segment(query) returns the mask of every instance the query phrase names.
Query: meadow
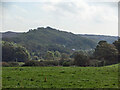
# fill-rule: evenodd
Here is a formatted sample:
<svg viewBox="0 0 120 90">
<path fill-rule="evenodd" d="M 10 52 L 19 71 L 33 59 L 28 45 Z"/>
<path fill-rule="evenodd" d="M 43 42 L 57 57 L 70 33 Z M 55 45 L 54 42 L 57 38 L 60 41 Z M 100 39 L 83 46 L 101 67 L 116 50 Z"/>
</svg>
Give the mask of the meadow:
<svg viewBox="0 0 120 90">
<path fill-rule="evenodd" d="M 118 88 L 118 64 L 114 65 L 113 65 L 101 67 L 58 67 L 60 66 L 52 67 L 3 67 L 2 72 L 2 88 Z"/>
</svg>

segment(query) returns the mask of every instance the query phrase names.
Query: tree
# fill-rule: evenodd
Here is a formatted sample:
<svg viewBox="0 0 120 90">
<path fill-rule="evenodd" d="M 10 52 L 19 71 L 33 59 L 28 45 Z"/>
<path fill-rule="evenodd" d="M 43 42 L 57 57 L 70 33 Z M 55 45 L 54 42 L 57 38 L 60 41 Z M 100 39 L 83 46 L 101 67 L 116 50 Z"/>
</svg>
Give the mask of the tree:
<svg viewBox="0 0 120 90">
<path fill-rule="evenodd" d="M 113 42 L 113 43 L 118 50 L 119 54 L 120 52 L 120 39 L 116 40 L 118 41 Z"/>
<path fill-rule="evenodd" d="M 59 67 L 59 61 L 61 57 L 61 53 L 58 51 L 56 51 L 54 52 L 55 60 L 57 60 L 58 64 Z"/>
<path fill-rule="evenodd" d="M 17 61 L 22 62 L 23 62 L 30 59 L 30 55 L 28 51 L 27 52 L 26 48 L 23 47 L 19 45 L 15 48 L 15 57 Z"/>
<path fill-rule="evenodd" d="M 100 60 L 105 61 L 109 64 L 116 63 L 117 61 L 118 50 L 117 50 L 113 44 L 109 44 L 105 41 L 100 41 L 96 47 L 95 50 L 94 54 L 96 58 Z"/>
<path fill-rule="evenodd" d="M 50 51 L 47 51 L 46 56 L 45 54 L 45 59 L 48 60 L 54 60 L 54 52 Z"/>
<path fill-rule="evenodd" d="M 113 43 L 117 49 L 118 51 L 118 63 L 120 60 L 120 39 L 116 40 L 118 41 L 113 42 Z"/>
<path fill-rule="evenodd" d="M 74 54 L 74 61 L 75 65 L 80 66 L 85 66 L 89 64 L 89 59 L 87 55 L 81 51 L 77 52 Z"/>
<path fill-rule="evenodd" d="M 60 58 L 61 56 L 60 52 L 59 51 L 55 51 L 54 55 L 56 55 L 54 56 Z"/>
<path fill-rule="evenodd" d="M 59 51 L 55 51 L 54 54 L 55 60 L 60 60 L 61 56 L 61 53 Z"/>
<path fill-rule="evenodd" d="M 5 62 L 11 61 L 15 61 L 15 56 L 14 58 L 15 53 L 15 51 L 14 53 L 15 49 L 14 46 L 16 46 L 12 43 L 2 41 L 2 61 L 7 61 Z"/>
<path fill-rule="evenodd" d="M 62 53 L 61 56 L 61 60 L 68 60 L 69 59 L 69 55 L 65 53 Z"/>
<path fill-rule="evenodd" d="M 38 56 L 33 56 L 33 60 L 38 60 L 39 59 Z"/>
<path fill-rule="evenodd" d="M 8 42 L 2 41 L 2 60 L 7 62 L 12 61 L 14 61 L 23 62 L 30 59 L 30 55 L 29 52 L 25 49 L 27 48 L 25 48 L 20 45 L 10 42 Z"/>
</svg>

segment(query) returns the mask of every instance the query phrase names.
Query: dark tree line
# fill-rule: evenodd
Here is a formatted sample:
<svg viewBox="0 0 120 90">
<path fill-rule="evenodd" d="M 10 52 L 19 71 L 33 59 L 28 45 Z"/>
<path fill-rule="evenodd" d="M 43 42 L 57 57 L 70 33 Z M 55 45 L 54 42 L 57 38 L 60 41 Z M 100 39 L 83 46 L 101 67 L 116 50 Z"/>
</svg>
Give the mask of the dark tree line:
<svg viewBox="0 0 120 90">
<path fill-rule="evenodd" d="M 117 49 L 118 51 L 118 62 L 120 62 L 120 39 L 117 40 L 119 41 L 116 41 L 113 43 Z"/>
<path fill-rule="evenodd" d="M 30 58 L 30 55 L 26 48 L 23 47 L 23 46 L 10 42 L 2 41 L 2 60 L 6 62 L 26 62 L 25 65 L 30 66 L 28 65 L 33 66 L 31 65 L 36 66 L 34 65 L 41 66 L 53 65 L 58 66 L 56 65 L 67 66 L 75 65 L 78 66 L 98 66 L 109 65 L 118 63 L 118 62 L 120 58 L 120 39 L 117 41 L 113 42 L 113 44 L 110 44 L 105 41 L 100 41 L 97 45 L 95 49 L 91 50 L 85 50 L 75 51 L 69 54 L 65 53 L 61 53 L 58 51 L 47 51 L 43 56 L 43 58 L 41 58 L 35 54 L 34 53 L 32 58 Z M 32 59 L 32 61 L 29 60 Z"/>
<path fill-rule="evenodd" d="M 28 51 L 25 49 L 27 48 L 25 48 L 20 45 L 10 42 L 8 42 L 2 41 L 2 61 L 11 62 L 9 61 L 14 62 L 12 61 L 17 62 L 18 61 L 19 62 L 23 62 L 30 59 L 30 55 Z"/>
<path fill-rule="evenodd" d="M 95 59 L 97 62 L 97 67 L 100 63 L 101 65 L 99 66 L 114 64 L 118 63 L 118 62 L 120 58 L 120 38 L 119 40 L 114 42 L 113 44 L 109 44 L 105 41 L 99 41 L 98 45 L 96 47 L 94 52 L 92 52 L 94 53 L 90 55 L 92 55 L 91 57 L 88 53 L 87 55 L 83 52 L 79 52 L 75 53 L 75 58 L 74 56 L 75 64 L 76 65 L 81 66 L 85 66 L 90 65 L 90 62 L 93 62 Z"/>
</svg>

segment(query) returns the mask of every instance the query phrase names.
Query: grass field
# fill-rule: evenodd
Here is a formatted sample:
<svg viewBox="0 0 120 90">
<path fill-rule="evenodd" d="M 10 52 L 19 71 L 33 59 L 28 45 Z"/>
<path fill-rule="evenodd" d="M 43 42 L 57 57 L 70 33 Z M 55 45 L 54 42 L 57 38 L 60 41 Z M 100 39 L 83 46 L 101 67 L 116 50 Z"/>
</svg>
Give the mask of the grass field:
<svg viewBox="0 0 120 90">
<path fill-rule="evenodd" d="M 3 67 L 2 76 L 2 88 L 118 88 L 118 64 L 116 65 L 101 67 Z"/>
</svg>

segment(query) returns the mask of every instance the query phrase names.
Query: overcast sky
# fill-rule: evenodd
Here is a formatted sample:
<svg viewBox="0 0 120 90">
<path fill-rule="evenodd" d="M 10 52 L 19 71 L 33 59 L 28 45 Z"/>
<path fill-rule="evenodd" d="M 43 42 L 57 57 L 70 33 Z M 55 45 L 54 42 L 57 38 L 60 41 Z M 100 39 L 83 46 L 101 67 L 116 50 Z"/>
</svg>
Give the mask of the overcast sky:
<svg viewBox="0 0 120 90">
<path fill-rule="evenodd" d="M 26 32 L 30 29 L 34 29 L 38 27 L 44 27 L 48 26 L 65 31 L 72 32 L 76 34 L 93 34 L 108 35 L 112 35 L 117 36 L 118 34 L 118 4 L 114 2 L 88 2 L 85 0 L 73 0 L 65 2 L 63 1 L 65 0 L 58 0 L 55 2 L 47 2 L 49 1 L 43 2 L 3 2 L 2 5 L 2 12 L 3 10 L 2 17 L 3 22 L 2 28 L 2 32 L 9 31 L 22 32 Z"/>
</svg>

